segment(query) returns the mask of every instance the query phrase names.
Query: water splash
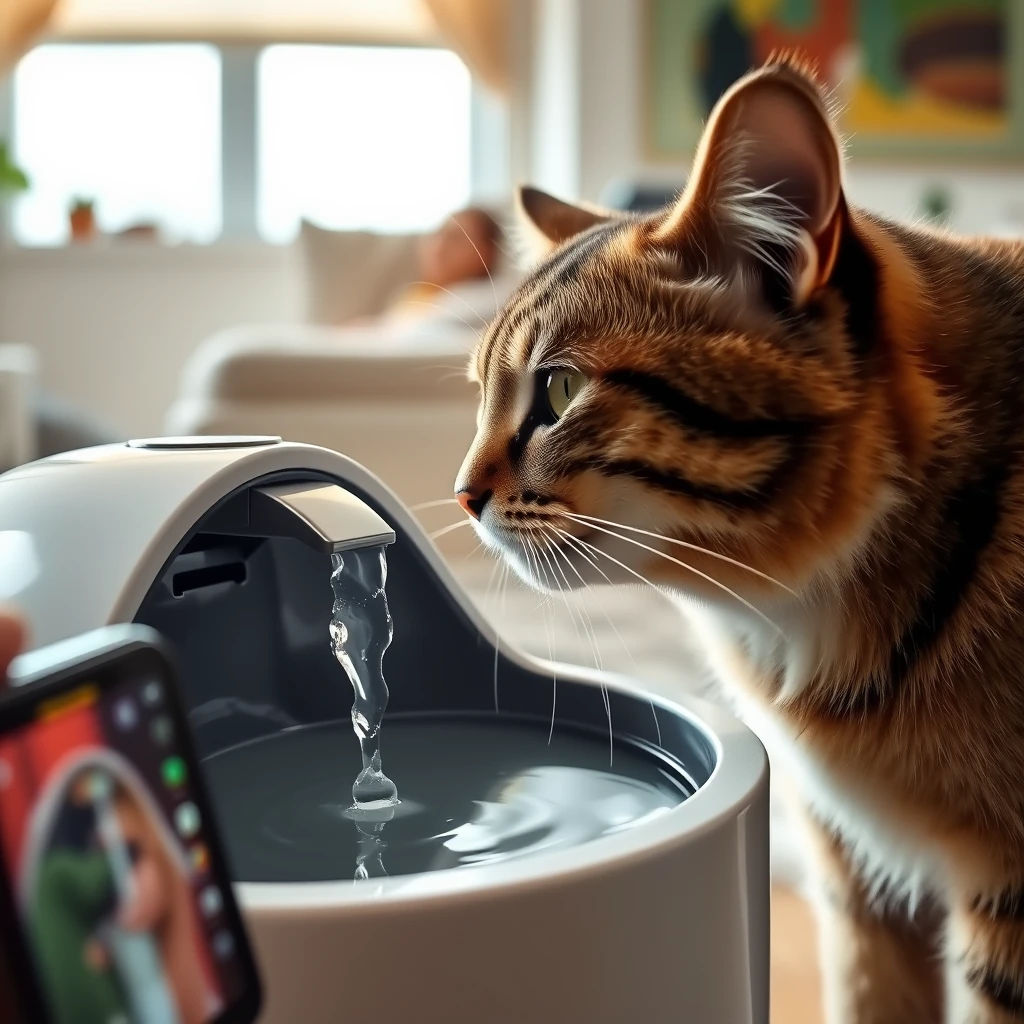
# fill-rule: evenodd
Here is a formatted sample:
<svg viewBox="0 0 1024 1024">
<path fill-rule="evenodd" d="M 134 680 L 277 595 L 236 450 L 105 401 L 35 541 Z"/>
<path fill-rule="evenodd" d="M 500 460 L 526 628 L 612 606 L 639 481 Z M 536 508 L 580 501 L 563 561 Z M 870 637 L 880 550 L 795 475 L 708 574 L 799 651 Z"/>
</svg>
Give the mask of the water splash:
<svg viewBox="0 0 1024 1024">
<path fill-rule="evenodd" d="M 353 808 L 349 815 L 355 822 L 359 838 L 357 843 L 358 849 L 354 879 L 357 881 L 389 877 L 383 862 L 383 855 L 387 847 L 382 835 L 386 823 L 393 819 L 395 811 L 395 805 L 383 807 L 368 808 L 360 807 Z"/>
<path fill-rule="evenodd" d="M 352 684 L 354 697 L 351 715 L 354 730 L 359 741 L 363 767 L 352 787 L 353 802 L 357 809 L 385 808 L 398 802 L 397 786 L 383 773 L 380 749 L 380 730 L 389 695 L 382 668 L 383 657 L 393 637 L 393 626 L 385 592 L 387 568 L 384 548 L 356 550 L 332 556 L 331 582 L 334 600 L 330 632 L 332 650 Z"/>
</svg>

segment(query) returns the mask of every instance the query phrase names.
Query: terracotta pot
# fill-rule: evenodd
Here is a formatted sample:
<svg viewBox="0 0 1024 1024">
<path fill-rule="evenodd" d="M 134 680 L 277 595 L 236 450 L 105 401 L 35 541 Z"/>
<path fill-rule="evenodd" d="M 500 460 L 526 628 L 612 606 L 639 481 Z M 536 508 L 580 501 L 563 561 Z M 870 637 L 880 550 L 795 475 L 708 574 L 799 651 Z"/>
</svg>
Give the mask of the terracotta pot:
<svg viewBox="0 0 1024 1024">
<path fill-rule="evenodd" d="M 84 241 L 91 240 L 96 234 L 95 216 L 91 207 L 82 207 L 71 210 L 69 217 L 72 241 Z"/>
</svg>

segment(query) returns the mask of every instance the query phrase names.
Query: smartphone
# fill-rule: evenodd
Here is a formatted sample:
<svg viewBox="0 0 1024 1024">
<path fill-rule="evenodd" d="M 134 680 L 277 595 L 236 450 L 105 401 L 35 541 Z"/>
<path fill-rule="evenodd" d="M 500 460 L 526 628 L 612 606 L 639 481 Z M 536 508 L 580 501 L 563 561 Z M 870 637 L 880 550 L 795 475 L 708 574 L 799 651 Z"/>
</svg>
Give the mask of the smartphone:
<svg viewBox="0 0 1024 1024">
<path fill-rule="evenodd" d="M 261 986 L 183 710 L 170 654 L 156 633 L 144 627 L 116 625 L 24 655 L 12 667 L 9 688 L 0 700 L 0 941 L 11 964 L 15 995 L 28 1024 L 251 1024 L 261 1006 Z"/>
</svg>

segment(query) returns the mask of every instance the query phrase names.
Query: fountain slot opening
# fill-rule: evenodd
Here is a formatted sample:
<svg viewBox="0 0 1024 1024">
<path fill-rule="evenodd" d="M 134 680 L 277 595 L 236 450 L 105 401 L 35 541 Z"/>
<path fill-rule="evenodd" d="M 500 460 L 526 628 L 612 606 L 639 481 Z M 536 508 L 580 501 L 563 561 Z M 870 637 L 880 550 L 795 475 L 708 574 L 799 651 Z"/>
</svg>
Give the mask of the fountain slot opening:
<svg viewBox="0 0 1024 1024">
<path fill-rule="evenodd" d="M 398 787 L 385 775 L 382 767 L 380 733 L 389 694 L 383 671 L 383 657 L 393 637 L 393 626 L 386 595 L 387 561 L 384 547 L 352 550 L 332 555 L 331 583 L 334 595 L 330 632 L 331 648 L 353 687 L 352 724 L 360 747 L 362 767 L 352 787 L 353 811 L 363 811 L 391 807 L 398 803 Z M 373 831 L 373 835 L 379 840 L 382 823 Z"/>
</svg>

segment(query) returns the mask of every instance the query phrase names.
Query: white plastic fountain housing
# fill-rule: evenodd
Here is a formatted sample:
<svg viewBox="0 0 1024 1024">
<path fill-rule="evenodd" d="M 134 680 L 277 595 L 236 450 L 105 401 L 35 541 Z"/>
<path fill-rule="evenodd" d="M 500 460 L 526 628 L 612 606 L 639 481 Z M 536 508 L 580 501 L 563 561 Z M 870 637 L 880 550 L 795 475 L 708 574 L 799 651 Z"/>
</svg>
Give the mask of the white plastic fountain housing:
<svg viewBox="0 0 1024 1024">
<path fill-rule="evenodd" d="M 658 737 L 648 697 L 628 681 L 561 666 L 556 726 L 600 733 L 608 728 L 598 681 L 609 687 L 616 738 L 692 778 L 697 792 L 669 812 L 579 846 L 487 865 L 353 882 L 352 865 L 339 863 L 337 881 L 261 883 L 235 878 L 265 980 L 267 1024 L 444 1021 L 450 1024 L 669 1024 L 768 1024 L 769 905 L 767 759 L 756 738 L 733 719 L 697 701 L 657 701 Z M 287 726 L 347 718 L 349 704 L 326 639 L 331 607 L 329 551 L 390 542 L 388 586 L 396 636 L 385 660 L 391 697 L 387 719 L 430 712 L 495 714 L 491 683 L 497 658 L 503 714 L 549 721 L 552 667 L 500 643 L 412 516 L 381 482 L 342 454 L 272 438 L 195 438 L 140 441 L 85 450 L 30 464 L 0 477 L 0 596 L 23 609 L 39 647 L 111 623 L 136 621 L 155 627 L 175 645 L 197 745 L 205 756 Z"/>
</svg>

